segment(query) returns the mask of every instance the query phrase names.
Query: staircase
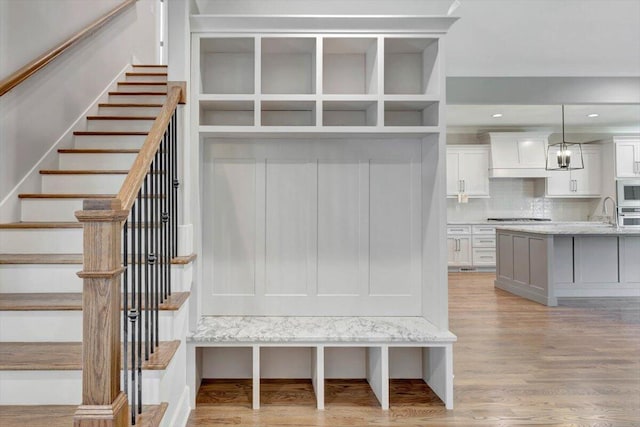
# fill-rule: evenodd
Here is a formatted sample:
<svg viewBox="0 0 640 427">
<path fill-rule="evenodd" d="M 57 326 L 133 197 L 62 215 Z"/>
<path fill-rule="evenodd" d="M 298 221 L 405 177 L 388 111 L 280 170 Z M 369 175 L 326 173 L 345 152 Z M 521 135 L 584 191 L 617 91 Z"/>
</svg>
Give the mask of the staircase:
<svg viewBox="0 0 640 427">
<path fill-rule="evenodd" d="M 167 72 L 164 66 L 133 66 L 116 90 L 108 93 L 108 102 L 99 104 L 97 114 L 86 117 L 86 130 L 74 132 L 74 149 L 59 149 L 59 169 L 41 171 L 41 194 L 20 194 L 21 210 L 20 222 L 0 224 L 0 425 L 4 427 L 23 426 L 69 426 L 73 424 L 73 416 L 82 401 L 82 298 L 83 280 L 76 275 L 82 269 L 83 229 L 73 213 L 83 209 L 83 200 L 113 197 L 118 192 L 167 96 Z M 136 426 L 182 425 L 188 413 L 184 375 L 185 365 L 185 338 L 190 281 L 190 257 L 180 257 L 172 259 L 173 294 L 159 306 L 159 348 L 143 365 L 143 413 L 137 417 Z"/>
</svg>

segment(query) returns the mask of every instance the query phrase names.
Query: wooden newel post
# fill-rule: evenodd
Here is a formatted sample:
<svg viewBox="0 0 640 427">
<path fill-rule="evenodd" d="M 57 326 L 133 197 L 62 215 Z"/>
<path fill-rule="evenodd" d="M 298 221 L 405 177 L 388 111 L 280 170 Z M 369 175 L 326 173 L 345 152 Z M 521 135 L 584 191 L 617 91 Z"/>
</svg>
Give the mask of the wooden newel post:
<svg viewBox="0 0 640 427">
<path fill-rule="evenodd" d="M 122 224 L 129 212 L 120 210 L 120 202 L 116 199 L 105 200 L 85 201 L 84 210 L 76 212 L 76 216 L 83 225 L 83 271 L 77 274 L 83 279 L 83 378 L 82 405 L 78 407 L 74 417 L 74 427 L 118 427 L 129 426 L 129 408 L 127 396 L 121 389 L 121 277 L 123 269 L 121 257 L 122 245 Z"/>
</svg>

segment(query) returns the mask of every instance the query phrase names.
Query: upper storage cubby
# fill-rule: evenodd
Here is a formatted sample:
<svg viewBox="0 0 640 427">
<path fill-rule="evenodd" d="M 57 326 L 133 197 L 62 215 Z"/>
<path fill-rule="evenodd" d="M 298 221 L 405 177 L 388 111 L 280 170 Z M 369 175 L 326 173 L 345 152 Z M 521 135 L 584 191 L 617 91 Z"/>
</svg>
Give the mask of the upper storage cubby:
<svg viewBox="0 0 640 427">
<path fill-rule="evenodd" d="M 384 93 L 391 95 L 435 95 L 439 94 L 438 55 L 438 40 L 433 38 L 386 38 L 384 49 L 385 54 L 384 63 Z"/>
<path fill-rule="evenodd" d="M 230 37 L 228 38 L 202 38 L 201 43 L 201 58 L 200 62 L 201 74 L 201 93 L 206 94 L 254 94 L 255 90 L 255 39 L 251 37 L 243 38 Z"/>
<path fill-rule="evenodd" d="M 323 94 L 377 94 L 378 72 L 377 38 L 359 38 L 325 37 L 323 41 Z"/>
<path fill-rule="evenodd" d="M 316 39 L 309 37 L 264 37 L 261 43 L 261 85 L 263 94 L 316 94 Z"/>
</svg>

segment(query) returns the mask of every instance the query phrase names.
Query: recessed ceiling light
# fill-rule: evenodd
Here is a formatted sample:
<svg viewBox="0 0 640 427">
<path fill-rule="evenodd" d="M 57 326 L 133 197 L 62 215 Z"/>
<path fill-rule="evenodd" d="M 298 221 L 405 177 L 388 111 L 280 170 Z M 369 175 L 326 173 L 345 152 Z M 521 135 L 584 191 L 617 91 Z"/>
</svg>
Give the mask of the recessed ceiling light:
<svg viewBox="0 0 640 427">
<path fill-rule="evenodd" d="M 503 114 L 501 113 L 496 113 L 491 115 L 493 116 L 491 117 L 495 118 L 499 118 L 503 117 Z"/>
<path fill-rule="evenodd" d="M 599 116 L 599 114 L 595 113 L 590 113 L 592 114 L 587 114 L 587 117 L 590 118 L 595 118 Z"/>
</svg>

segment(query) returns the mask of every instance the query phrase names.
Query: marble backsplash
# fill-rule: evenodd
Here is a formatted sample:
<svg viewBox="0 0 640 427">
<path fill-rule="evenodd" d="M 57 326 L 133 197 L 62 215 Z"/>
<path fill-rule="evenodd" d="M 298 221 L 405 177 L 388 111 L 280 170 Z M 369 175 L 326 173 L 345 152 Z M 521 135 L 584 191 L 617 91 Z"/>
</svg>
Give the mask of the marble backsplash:
<svg viewBox="0 0 640 427">
<path fill-rule="evenodd" d="M 599 219 L 600 213 L 598 209 L 599 199 L 544 198 L 540 186 L 544 186 L 544 181 L 540 179 L 501 178 L 490 180 L 490 198 L 470 198 L 468 203 L 458 203 L 456 199 L 447 199 L 447 215 L 449 221 L 472 221 L 483 220 L 489 217 L 537 217 L 550 218 L 555 221 L 586 221 Z"/>
</svg>

